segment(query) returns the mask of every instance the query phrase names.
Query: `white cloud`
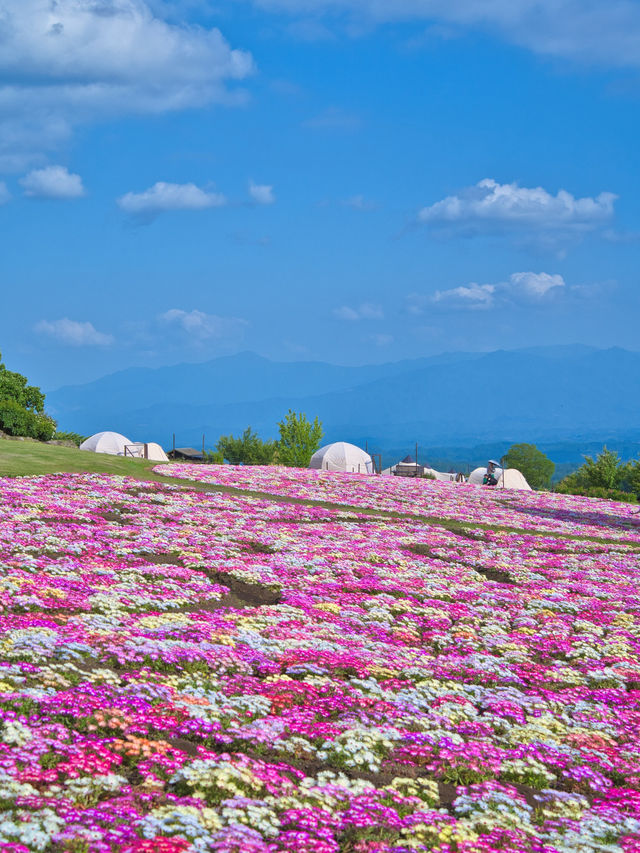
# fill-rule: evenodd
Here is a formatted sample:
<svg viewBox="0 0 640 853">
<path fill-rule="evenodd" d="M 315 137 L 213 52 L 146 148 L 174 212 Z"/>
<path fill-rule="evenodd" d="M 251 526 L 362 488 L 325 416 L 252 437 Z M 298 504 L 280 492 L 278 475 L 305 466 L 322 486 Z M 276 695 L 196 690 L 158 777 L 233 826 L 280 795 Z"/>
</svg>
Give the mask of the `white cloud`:
<svg viewBox="0 0 640 853">
<path fill-rule="evenodd" d="M 495 285 L 471 283 L 469 286 L 461 286 L 451 289 L 443 291 L 437 290 L 431 299 L 434 304 L 442 304 L 446 306 L 463 308 L 472 310 L 485 309 L 491 307 L 494 301 Z"/>
<path fill-rule="evenodd" d="M 11 194 L 8 189 L 5 182 L 0 182 L 0 206 L 6 204 L 11 198 Z"/>
<path fill-rule="evenodd" d="M 206 313 L 196 309 L 190 311 L 174 308 L 160 315 L 158 319 L 163 326 L 174 329 L 199 342 L 214 339 L 233 337 L 239 336 L 247 325 L 247 321 L 239 318 L 223 317 Z"/>
<path fill-rule="evenodd" d="M 492 179 L 484 179 L 474 186 L 466 189 L 459 195 L 449 196 L 421 210 L 418 215 L 419 221 L 428 225 L 442 226 L 452 224 L 464 226 L 481 227 L 485 224 L 496 226 L 521 225 L 532 227 L 551 228 L 574 226 L 590 228 L 611 218 L 616 195 L 608 192 L 601 193 L 595 198 L 577 198 L 562 189 L 554 196 L 541 187 L 533 188 L 520 187 L 517 183 L 501 184 Z"/>
<path fill-rule="evenodd" d="M 114 342 L 113 336 L 96 330 L 92 323 L 87 321 L 83 322 L 63 318 L 55 321 L 43 320 L 36 324 L 35 331 L 38 333 L 54 339 L 64 344 L 75 346 L 108 346 Z"/>
<path fill-rule="evenodd" d="M 418 214 L 418 222 L 444 235 L 476 236 L 482 234 L 509 234 L 523 240 L 538 243 L 549 248 L 558 248 L 563 244 L 577 241 L 586 233 L 602 227 L 613 217 L 616 195 L 605 191 L 594 197 L 577 198 L 563 189 L 554 195 L 541 187 L 532 188 L 520 187 L 517 183 L 501 184 L 492 179 L 484 179 L 475 185 L 421 209 Z"/>
<path fill-rule="evenodd" d="M 596 63 L 620 67 L 640 67 L 640 5 L 634 0 L 253 0 L 256 6 L 278 12 L 284 11 L 299 16 L 326 14 L 333 16 L 344 14 L 351 25 L 347 30 L 359 31 L 353 24 L 370 25 L 378 23 L 409 20 L 448 24 L 457 28 L 481 30 L 539 54 L 587 63 Z"/>
<path fill-rule="evenodd" d="M 201 189 L 192 183 L 184 184 L 177 184 L 162 182 L 158 182 L 150 188 L 140 193 L 130 192 L 117 199 L 118 206 L 127 213 L 148 221 L 163 212 L 186 210 L 201 210 L 226 205 L 226 198 L 222 194 Z"/>
<path fill-rule="evenodd" d="M 76 199 L 85 196 L 85 191 L 81 177 L 68 171 L 66 167 L 55 165 L 33 170 L 20 181 L 26 195 L 30 197 L 54 199 Z"/>
<path fill-rule="evenodd" d="M 507 281 L 491 284 L 480 284 L 473 282 L 467 285 L 444 290 L 436 290 L 433 295 L 411 294 L 408 298 L 408 311 L 413 314 L 423 314 L 427 306 L 463 310 L 483 310 L 497 306 L 504 306 L 510 304 L 551 304 L 553 297 L 567 289 L 563 277 L 558 274 L 527 272 L 517 272 L 512 274 Z"/>
<path fill-rule="evenodd" d="M 0 3 L 0 31 L 3 45 L 0 54 L 0 112 L 3 117 L 0 123 L 0 166 L 18 168 L 69 138 L 75 124 L 130 114 L 163 112 L 231 100 L 227 82 L 244 79 L 254 68 L 250 54 L 232 49 L 218 30 L 171 24 L 154 15 L 144 0 L 4 0 Z"/>
<path fill-rule="evenodd" d="M 372 303 L 362 303 L 359 307 L 355 308 L 344 306 L 334 309 L 334 315 L 341 320 L 353 321 L 364 320 L 374 320 L 383 318 L 384 314 L 380 306 Z"/>
<path fill-rule="evenodd" d="M 562 276 L 558 274 L 554 274 L 526 272 L 519 272 L 511 275 L 508 283 L 503 286 L 504 290 L 513 293 L 519 293 L 534 299 L 540 299 L 544 297 L 552 291 L 558 292 L 556 288 L 565 288 L 565 282 Z"/>
<path fill-rule="evenodd" d="M 255 203 L 261 205 L 272 205 L 275 201 L 275 195 L 273 191 L 273 186 L 269 185 L 258 185 L 251 181 L 249 183 L 249 194 Z"/>
<path fill-rule="evenodd" d="M 362 194 L 359 194 L 348 198 L 341 202 L 342 205 L 351 209 L 363 212 L 369 212 L 377 209 L 377 204 L 374 202 L 365 198 Z"/>
</svg>

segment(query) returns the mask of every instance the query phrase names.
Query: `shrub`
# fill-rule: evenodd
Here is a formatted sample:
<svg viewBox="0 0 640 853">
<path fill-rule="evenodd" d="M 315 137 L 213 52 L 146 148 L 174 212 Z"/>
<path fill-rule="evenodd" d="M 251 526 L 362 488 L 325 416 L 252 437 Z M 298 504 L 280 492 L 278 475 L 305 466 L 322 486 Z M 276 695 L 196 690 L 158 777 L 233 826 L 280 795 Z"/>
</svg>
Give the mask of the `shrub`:
<svg viewBox="0 0 640 853">
<path fill-rule="evenodd" d="M 584 487 L 565 483 L 571 478 L 568 477 L 556 486 L 555 491 L 562 494 L 572 494 L 587 497 L 599 498 L 630 503 L 638 503 L 638 497 L 632 492 L 619 489 L 609 489 L 600 486 Z"/>
<path fill-rule="evenodd" d="M 640 459 L 623 464 L 618 454 L 608 450 L 606 445 L 595 460 L 591 457 L 586 457 L 585 462 L 578 470 L 564 478 L 555 488 L 558 493 L 575 494 L 590 497 L 597 497 L 634 503 L 640 502 Z"/>
<path fill-rule="evenodd" d="M 14 436 L 30 436 L 33 425 L 34 415 L 23 407 L 15 399 L 4 399 L 0 401 L 0 429 L 9 435 Z"/>
<path fill-rule="evenodd" d="M 270 465 L 274 460 L 277 448 L 275 441 L 264 441 L 248 426 L 242 436 L 237 438 L 232 435 L 221 437 L 216 446 L 217 453 L 222 455 L 223 459 L 234 465 L 242 464 L 247 465 Z"/>
<path fill-rule="evenodd" d="M 45 441 L 51 439 L 55 431 L 56 425 L 55 421 L 48 415 L 27 410 L 16 401 L 11 399 L 0 400 L 0 429 L 11 436 L 23 436 Z"/>
<path fill-rule="evenodd" d="M 56 431 L 52 436 L 54 440 L 67 441 L 71 441 L 78 446 L 85 441 L 86 437 L 74 432 L 70 431 Z"/>
<path fill-rule="evenodd" d="M 45 413 L 39 413 L 33 416 L 34 418 L 32 437 L 42 441 L 48 441 L 52 439 L 56 430 L 56 421 L 50 416 Z"/>
</svg>

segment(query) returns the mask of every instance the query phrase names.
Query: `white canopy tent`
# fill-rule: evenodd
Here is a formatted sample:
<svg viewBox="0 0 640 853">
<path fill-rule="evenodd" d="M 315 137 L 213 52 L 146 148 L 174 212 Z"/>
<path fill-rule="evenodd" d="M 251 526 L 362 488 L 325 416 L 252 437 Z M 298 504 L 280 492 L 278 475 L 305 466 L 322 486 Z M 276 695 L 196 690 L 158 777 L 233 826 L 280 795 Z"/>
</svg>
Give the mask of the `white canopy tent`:
<svg viewBox="0 0 640 853">
<path fill-rule="evenodd" d="M 104 431 L 95 434 L 88 438 L 80 445 L 80 449 L 95 452 L 121 456 L 125 456 L 125 446 L 133 444 L 130 440 L 124 436 L 118 433 L 109 431 Z"/>
<path fill-rule="evenodd" d="M 344 472 L 370 474 L 374 472 L 372 459 L 370 455 L 353 444 L 342 442 L 337 442 L 320 448 L 312 457 L 308 468 Z"/>
<path fill-rule="evenodd" d="M 532 490 L 523 474 L 517 469 L 505 469 L 497 468 L 493 471 L 499 483 L 493 488 L 502 488 L 518 490 Z M 480 467 L 471 472 L 468 482 L 475 485 L 482 485 L 487 471 L 487 467 Z"/>
</svg>

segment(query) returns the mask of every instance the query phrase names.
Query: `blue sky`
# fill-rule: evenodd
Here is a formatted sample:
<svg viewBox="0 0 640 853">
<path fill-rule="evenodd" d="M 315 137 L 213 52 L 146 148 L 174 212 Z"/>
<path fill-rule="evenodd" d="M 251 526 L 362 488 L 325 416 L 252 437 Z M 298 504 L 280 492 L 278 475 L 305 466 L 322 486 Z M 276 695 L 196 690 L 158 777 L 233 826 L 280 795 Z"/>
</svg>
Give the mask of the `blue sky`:
<svg viewBox="0 0 640 853">
<path fill-rule="evenodd" d="M 2 303 L 0 345 L 5 362 L 48 388 L 83 381 L 125 367 L 201 360 L 246 349 L 280 360 L 318 359 L 353 364 L 417 357 L 449 350 L 480 350 L 572 342 L 637 349 L 639 309 L 640 199 L 640 4 L 635 0 L 230 0 L 175 2 L 158 0 L 0 0 L 0 195 Z"/>
</svg>

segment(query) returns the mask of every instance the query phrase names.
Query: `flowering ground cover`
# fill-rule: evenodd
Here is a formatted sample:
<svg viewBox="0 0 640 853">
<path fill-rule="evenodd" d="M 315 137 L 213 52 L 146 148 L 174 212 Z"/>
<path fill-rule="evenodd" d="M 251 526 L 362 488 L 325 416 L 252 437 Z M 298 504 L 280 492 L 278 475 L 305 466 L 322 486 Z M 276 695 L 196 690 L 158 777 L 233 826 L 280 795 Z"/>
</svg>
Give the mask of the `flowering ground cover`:
<svg viewBox="0 0 640 853">
<path fill-rule="evenodd" d="M 382 480 L 369 479 L 382 497 L 372 508 L 402 507 L 405 516 L 393 518 L 99 475 L 55 475 L 0 481 L 0 851 L 67 853 L 199 853 L 203 851 L 319 853 L 490 853 L 640 852 L 640 563 L 637 524 L 624 505 L 534 496 L 511 508 L 485 491 L 422 483 L 425 492 L 382 495 Z M 424 512 L 460 520 L 463 494 L 472 495 L 468 520 L 496 522 L 496 529 L 449 530 L 420 520 Z M 349 506 L 366 506 L 361 477 L 326 477 L 326 490 Z M 296 488 L 279 471 L 253 473 L 285 496 Z M 225 473 L 227 484 L 259 489 L 244 472 Z M 578 538 L 595 530 L 606 542 Z M 210 471 L 173 467 L 176 474 Z"/>
<path fill-rule="evenodd" d="M 640 526 L 637 507 L 616 502 L 570 495 L 483 488 L 466 484 L 450 484 L 427 480 L 334 473 L 321 470 L 304 470 L 281 467 L 235 466 L 195 466 L 191 463 L 156 466 L 155 471 L 164 475 L 206 483 L 282 496 L 349 505 L 362 508 L 395 512 L 412 515 L 444 517 L 465 522 L 549 531 L 581 536 L 607 537 L 640 542 Z"/>
</svg>

